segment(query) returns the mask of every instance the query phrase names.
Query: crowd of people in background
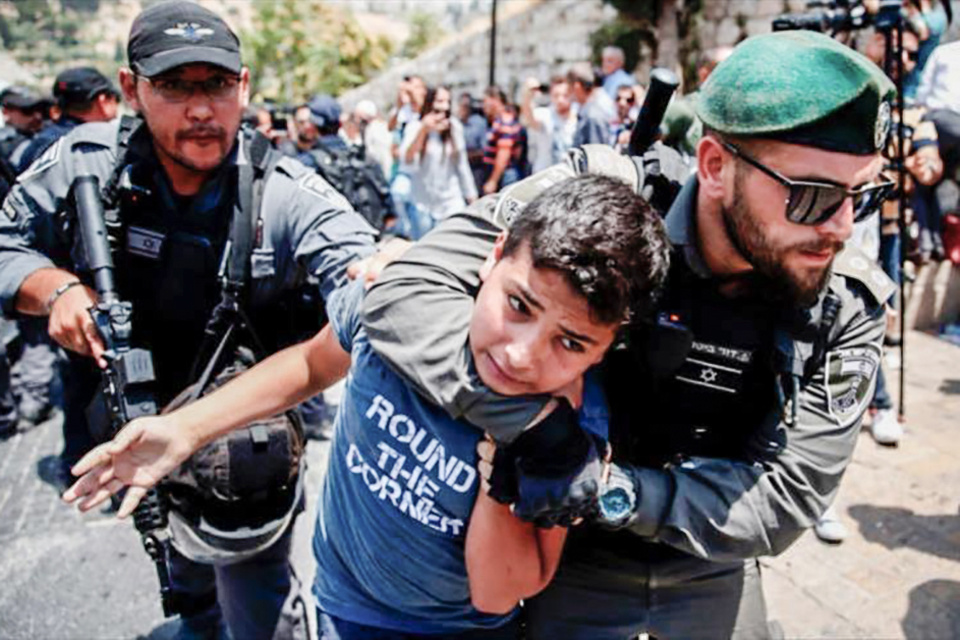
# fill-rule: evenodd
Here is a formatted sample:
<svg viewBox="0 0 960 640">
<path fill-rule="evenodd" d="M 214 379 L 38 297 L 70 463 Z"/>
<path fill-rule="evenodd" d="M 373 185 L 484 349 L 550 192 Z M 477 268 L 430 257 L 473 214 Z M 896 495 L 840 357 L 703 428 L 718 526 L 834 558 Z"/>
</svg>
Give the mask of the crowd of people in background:
<svg viewBox="0 0 960 640">
<path fill-rule="evenodd" d="M 419 75 L 406 76 L 399 84 L 395 100 L 384 113 L 371 99 L 360 100 L 351 111 L 343 111 L 333 96 L 319 95 L 294 108 L 288 119 L 281 108 L 269 103 L 252 106 L 247 114 L 247 123 L 269 137 L 279 149 L 314 168 L 351 200 L 351 194 L 317 156 L 329 150 L 358 149 L 365 172 L 378 175 L 377 181 L 390 185 L 383 195 L 385 211 L 380 225 L 392 234 L 416 240 L 429 231 L 437 222 L 487 194 L 493 193 L 564 159 L 568 150 L 587 143 L 625 147 L 645 94 L 643 85 L 624 69 L 624 51 L 611 45 L 603 49 L 602 68 L 596 69 L 587 63 L 575 65 L 565 74 L 546 79 L 530 78 L 518 86 L 513 97 L 501 86 L 488 86 L 480 96 L 458 91 L 442 83 L 429 84 Z"/>
</svg>

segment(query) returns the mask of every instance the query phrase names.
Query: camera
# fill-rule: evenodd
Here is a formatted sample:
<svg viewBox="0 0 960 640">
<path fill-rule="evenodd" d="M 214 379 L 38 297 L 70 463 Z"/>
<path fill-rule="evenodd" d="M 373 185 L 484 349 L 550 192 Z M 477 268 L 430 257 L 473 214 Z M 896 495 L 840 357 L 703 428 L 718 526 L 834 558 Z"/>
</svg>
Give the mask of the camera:
<svg viewBox="0 0 960 640">
<path fill-rule="evenodd" d="M 808 30 L 832 34 L 860 29 L 870 26 L 882 31 L 895 29 L 903 18 L 901 0 L 881 0 L 878 11 L 871 14 L 861 0 L 815 0 L 807 3 L 807 8 L 816 10 L 800 14 L 783 14 L 774 19 L 772 25 L 773 31 L 798 30 Z"/>
</svg>

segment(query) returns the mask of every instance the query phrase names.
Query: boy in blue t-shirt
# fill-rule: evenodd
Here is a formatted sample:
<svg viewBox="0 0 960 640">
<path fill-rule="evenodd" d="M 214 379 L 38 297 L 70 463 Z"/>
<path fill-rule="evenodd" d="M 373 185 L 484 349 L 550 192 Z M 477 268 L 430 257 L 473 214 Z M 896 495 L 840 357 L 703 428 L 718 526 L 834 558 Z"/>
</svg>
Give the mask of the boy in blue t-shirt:
<svg viewBox="0 0 960 640">
<path fill-rule="evenodd" d="M 515 517 L 481 488 L 476 455 L 484 432 L 426 401 L 373 350 L 360 321 L 363 287 L 356 282 L 341 290 L 327 309 L 331 324 L 313 339 L 276 354 L 216 392 L 169 415 L 136 420 L 78 464 L 74 472 L 86 474 L 64 496 L 69 502 L 84 496 L 80 509 L 88 510 L 125 485 L 131 485 L 119 514 L 129 514 L 146 489 L 177 466 L 193 452 L 228 430 L 296 404 L 349 373 L 337 418 L 313 545 L 318 567 L 314 588 L 320 610 L 321 638 L 505 637 L 519 601 L 544 588 L 558 565 L 566 528 L 538 528 Z M 660 220 L 641 198 L 620 181 L 600 176 L 579 176 L 550 187 L 531 202 L 499 240 L 481 271 L 482 282 L 470 312 L 469 349 L 472 369 L 489 389 L 504 396 L 545 395 L 568 398 L 578 405 L 584 372 L 600 361 L 635 302 L 647 303 L 666 275 L 667 244 Z M 587 456 L 593 447 L 576 447 Z"/>
</svg>

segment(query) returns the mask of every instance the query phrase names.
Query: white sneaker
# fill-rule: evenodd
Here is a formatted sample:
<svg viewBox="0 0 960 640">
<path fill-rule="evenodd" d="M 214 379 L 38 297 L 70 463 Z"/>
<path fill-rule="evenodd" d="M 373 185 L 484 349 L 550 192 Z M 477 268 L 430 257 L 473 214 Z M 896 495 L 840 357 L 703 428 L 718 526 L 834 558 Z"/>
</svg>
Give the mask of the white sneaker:
<svg viewBox="0 0 960 640">
<path fill-rule="evenodd" d="M 838 544 L 844 541 L 848 535 L 848 531 L 844 524 L 840 521 L 832 505 L 820 518 L 817 522 L 814 529 L 817 536 L 821 540 L 829 543 Z"/>
<path fill-rule="evenodd" d="M 893 409 L 884 409 L 878 411 L 874 417 L 870 427 L 870 431 L 875 441 L 879 444 L 891 446 L 897 445 L 903 436 L 903 429 L 898 420 L 896 413 Z"/>
</svg>

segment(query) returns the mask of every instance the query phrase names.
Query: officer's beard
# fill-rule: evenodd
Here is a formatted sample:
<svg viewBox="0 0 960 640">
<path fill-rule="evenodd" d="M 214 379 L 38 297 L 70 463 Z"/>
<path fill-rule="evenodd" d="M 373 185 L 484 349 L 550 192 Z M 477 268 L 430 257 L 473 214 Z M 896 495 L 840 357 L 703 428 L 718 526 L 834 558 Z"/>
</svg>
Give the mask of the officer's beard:
<svg viewBox="0 0 960 640">
<path fill-rule="evenodd" d="M 733 201 L 730 207 L 722 207 L 721 212 L 728 237 L 738 252 L 753 266 L 754 270 L 743 277 L 751 292 L 765 299 L 805 308 L 813 307 L 829 280 L 832 270 L 832 261 L 821 270 L 791 271 L 786 264 L 786 259 L 790 252 L 809 251 L 817 252 L 833 249 L 835 253 L 843 248 L 843 244 L 827 241 L 781 246 L 773 246 L 742 197 L 742 175 L 739 171 L 735 174 Z"/>
</svg>

